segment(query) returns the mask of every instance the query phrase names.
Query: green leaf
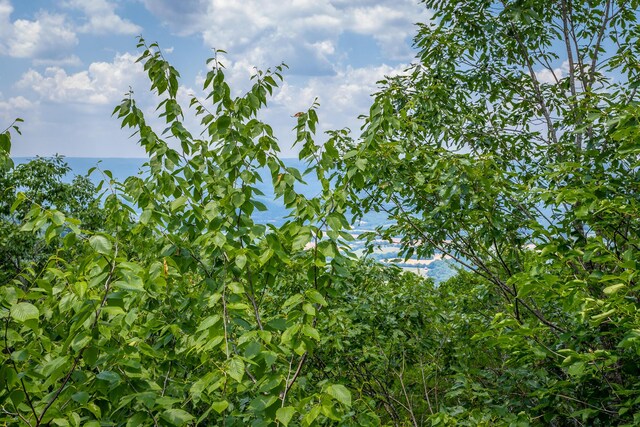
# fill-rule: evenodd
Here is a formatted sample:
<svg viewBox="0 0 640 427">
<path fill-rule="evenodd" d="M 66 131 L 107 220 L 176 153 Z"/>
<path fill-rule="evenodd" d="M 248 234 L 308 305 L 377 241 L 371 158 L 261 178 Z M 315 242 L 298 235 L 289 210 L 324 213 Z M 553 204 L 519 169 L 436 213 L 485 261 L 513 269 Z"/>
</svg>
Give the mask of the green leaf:
<svg viewBox="0 0 640 427">
<path fill-rule="evenodd" d="M 48 377 L 57 376 L 61 376 L 63 370 L 65 366 L 68 361 L 68 357 L 65 355 L 53 359 L 45 363 L 42 368 L 42 374 Z"/>
<path fill-rule="evenodd" d="M 9 397 L 13 403 L 14 407 L 16 407 L 22 403 L 26 398 L 26 394 L 21 390 L 13 390 L 9 395 Z"/>
<path fill-rule="evenodd" d="M 153 211 L 150 209 L 145 209 L 140 216 L 140 223 L 146 225 L 149 221 L 152 215 Z"/>
<path fill-rule="evenodd" d="M 306 324 L 302 326 L 302 333 L 307 336 L 319 342 L 320 338 L 319 332 L 316 329 L 311 326 L 307 324 Z"/>
<path fill-rule="evenodd" d="M 11 148 L 11 141 L 8 132 L 4 132 L 6 133 L 0 133 L 0 152 L 4 152 L 9 153 Z"/>
<path fill-rule="evenodd" d="M 289 423 L 296 411 L 294 407 L 290 406 L 285 406 L 287 407 L 282 407 L 277 410 L 276 413 L 276 419 L 282 423 L 285 427 L 287 427 Z"/>
<path fill-rule="evenodd" d="M 211 402 L 211 407 L 219 414 L 226 410 L 228 408 L 229 404 L 226 400 L 222 400 L 222 401 Z"/>
<path fill-rule="evenodd" d="M 305 313 L 309 315 L 314 316 L 316 315 L 316 311 L 313 305 L 309 303 L 305 303 L 302 308 Z"/>
<path fill-rule="evenodd" d="M 573 364 L 569 367 L 567 371 L 569 375 L 576 377 L 578 377 L 582 376 L 585 370 L 585 363 L 583 362 L 578 362 Z"/>
<path fill-rule="evenodd" d="M 616 293 L 622 289 L 626 287 L 626 285 L 624 284 L 616 284 L 607 287 L 603 289 L 603 293 L 608 295 L 612 295 Z"/>
<path fill-rule="evenodd" d="M 242 359 L 238 357 L 233 357 L 229 362 L 228 373 L 232 378 L 238 382 L 241 382 L 244 375 L 245 365 Z"/>
<path fill-rule="evenodd" d="M 306 295 L 309 300 L 322 306 L 328 306 L 328 304 L 326 300 L 317 290 L 313 289 L 306 291 Z"/>
<path fill-rule="evenodd" d="M 303 231 L 298 234 L 297 234 L 293 240 L 292 245 L 292 249 L 295 251 L 303 249 L 311 240 L 311 236 L 312 237 L 310 233 L 306 231 Z"/>
<path fill-rule="evenodd" d="M 138 413 L 127 419 L 127 422 L 126 427 L 137 427 L 144 424 L 144 422 L 148 420 L 150 417 L 148 413 L 142 412 L 138 412 Z M 99 423 L 98 426 L 96 427 L 99 427 Z"/>
<path fill-rule="evenodd" d="M 302 302 L 304 298 L 302 294 L 294 294 L 286 300 L 282 306 L 282 310 L 286 310 L 291 307 L 295 307 L 296 306 Z"/>
<path fill-rule="evenodd" d="M 220 315 L 211 315 L 213 316 L 209 316 L 202 321 L 199 325 L 196 331 L 199 332 L 210 328 L 214 325 L 221 319 Z"/>
<path fill-rule="evenodd" d="M 86 332 L 83 331 L 78 335 L 74 338 L 71 344 L 72 349 L 77 352 L 78 351 L 83 348 L 90 342 L 91 342 L 91 335 Z"/>
<path fill-rule="evenodd" d="M 229 127 L 231 123 L 231 119 L 229 116 L 223 115 L 217 121 L 217 129 L 219 134 L 225 134 L 228 130 Z"/>
<path fill-rule="evenodd" d="M 180 208 L 180 207 L 184 206 L 187 201 L 187 197 L 183 195 L 173 201 L 170 206 L 171 211 L 173 212 Z"/>
<path fill-rule="evenodd" d="M 186 424 L 195 417 L 185 410 L 177 409 L 173 409 L 168 409 L 162 413 L 161 417 L 173 425 L 177 426 L 181 426 Z"/>
<path fill-rule="evenodd" d="M 11 317 L 17 321 L 23 323 L 29 320 L 38 319 L 40 314 L 38 308 L 32 304 L 26 302 L 22 302 L 14 305 L 10 308 Z"/>
<path fill-rule="evenodd" d="M 82 405 L 86 404 L 89 401 L 90 397 L 89 393 L 88 393 L 84 391 L 79 391 L 71 396 L 72 399 L 76 402 Z"/>
<path fill-rule="evenodd" d="M 243 269 L 246 264 L 247 260 L 247 256 L 243 254 L 241 254 L 237 256 L 235 262 L 238 267 L 238 268 Z"/>
<path fill-rule="evenodd" d="M 351 394 L 349 390 L 345 386 L 338 384 L 334 384 L 327 387 L 326 392 L 328 394 L 346 406 L 351 407 Z"/>
<path fill-rule="evenodd" d="M 294 324 L 286 329 L 281 336 L 281 343 L 283 344 L 287 344 L 291 342 L 293 338 L 299 331 L 302 325 L 298 324 Z"/>
<path fill-rule="evenodd" d="M 112 383 L 116 383 L 120 381 L 120 375 L 114 372 L 105 370 L 96 375 L 96 378 Z"/>
<path fill-rule="evenodd" d="M 312 424 L 318 416 L 320 413 L 322 408 L 318 405 L 316 405 L 307 413 L 303 419 L 303 424 L 308 426 Z"/>
<path fill-rule="evenodd" d="M 237 192 L 232 195 L 232 205 L 237 208 L 241 207 L 245 200 L 245 197 L 243 193 L 242 193 Z"/>
<path fill-rule="evenodd" d="M 83 360 L 90 366 L 94 366 L 97 360 L 99 355 L 99 351 L 96 347 L 92 346 L 89 346 L 83 353 Z"/>
<path fill-rule="evenodd" d="M 16 198 L 12 205 L 11 204 L 10 212 L 15 212 L 15 211 L 22 203 L 26 198 L 25 194 L 23 192 L 19 192 L 18 194 L 17 192 Z"/>
<path fill-rule="evenodd" d="M 112 249 L 112 245 L 110 241 L 106 237 L 99 235 L 94 235 L 89 239 L 89 243 L 92 248 L 97 252 L 101 254 L 108 255 L 110 254 Z"/>
</svg>

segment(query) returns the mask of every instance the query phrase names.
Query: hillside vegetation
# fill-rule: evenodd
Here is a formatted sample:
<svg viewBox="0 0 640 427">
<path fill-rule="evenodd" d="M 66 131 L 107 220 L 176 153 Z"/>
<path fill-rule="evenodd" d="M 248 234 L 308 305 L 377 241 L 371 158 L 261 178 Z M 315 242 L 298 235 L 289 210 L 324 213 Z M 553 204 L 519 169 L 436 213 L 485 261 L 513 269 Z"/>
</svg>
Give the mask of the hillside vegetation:
<svg viewBox="0 0 640 427">
<path fill-rule="evenodd" d="M 0 422 L 13 426 L 151 426 L 168 425 L 281 426 L 632 425 L 640 424 L 640 282 L 640 111 L 637 96 L 640 51 L 637 1 L 424 1 L 424 5 L 436 11 L 434 22 L 418 25 L 416 61 L 402 74 L 382 80 L 359 137 L 340 129 L 318 137 L 316 104 L 292 118 L 303 171 L 284 165 L 275 134 L 259 114 L 283 79 L 284 65 L 255 73 L 250 91 L 237 97 L 225 78 L 223 51 L 215 51 L 203 86 L 207 99 L 193 98 L 189 106 L 178 104 L 179 74 L 156 46 L 139 39 L 140 58 L 158 101 L 158 118 L 166 129 L 154 129 L 130 93 L 112 113 L 147 152 L 146 174 L 116 181 L 107 170 L 97 189 L 85 176 L 64 184 L 67 168 L 62 159 L 39 159 L 15 167 L 9 155 L 12 142 L 19 138 L 19 118 L 0 135 Z M 440 284 L 367 257 L 379 239 L 400 242 L 400 257 L 426 259 L 437 253 L 462 267 L 455 276 Z M 264 209 L 257 185 L 263 167 L 269 168 L 274 193 L 290 212 L 284 225 L 255 223 L 253 213 Z M 359 236 L 368 248 L 354 255 L 350 226 L 372 212 L 386 212 L 390 225 Z M 298 192 L 308 173 L 320 180 L 324 191 L 312 198 Z M 186 129 L 187 108 L 202 121 L 199 129 Z"/>
</svg>

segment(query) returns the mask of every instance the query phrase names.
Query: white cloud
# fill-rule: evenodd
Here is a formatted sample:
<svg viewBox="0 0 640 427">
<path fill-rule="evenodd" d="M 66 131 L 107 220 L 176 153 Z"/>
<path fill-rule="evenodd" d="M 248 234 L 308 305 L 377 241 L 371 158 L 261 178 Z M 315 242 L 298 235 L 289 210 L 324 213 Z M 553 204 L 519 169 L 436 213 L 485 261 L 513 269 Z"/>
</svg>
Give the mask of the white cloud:
<svg viewBox="0 0 640 427">
<path fill-rule="evenodd" d="M 388 76 L 403 74 L 407 65 L 390 66 L 382 64 L 377 66 L 357 67 L 348 67 L 337 71 L 335 75 L 314 76 L 309 78 L 305 76 L 285 76 L 285 80 L 274 92 L 273 97 L 268 98 L 268 106 L 259 116 L 274 129 L 275 134 L 278 138 L 285 157 L 295 157 L 299 148 L 291 147 L 295 134 L 292 129 L 296 124 L 295 113 L 309 109 L 316 98 L 320 105 L 318 109 L 319 122 L 316 141 L 321 142 L 324 138 L 323 133 L 328 130 L 350 128 L 355 136 L 359 135 L 359 130 L 362 123 L 357 117 L 368 113 L 372 102 L 371 95 L 378 90 L 377 82 Z M 235 95 L 239 95 L 244 91 L 248 90 L 251 84 L 249 77 L 255 70 L 245 62 L 227 63 L 227 81 Z M 204 80 L 204 74 L 199 74 L 196 78 L 195 85 L 200 89 Z M 206 94 L 199 90 L 194 93 L 203 101 Z M 199 129 L 197 125 L 191 129 Z"/>
<path fill-rule="evenodd" d="M 58 59 L 33 59 L 33 65 L 38 66 L 53 66 L 62 67 L 69 66 L 74 67 L 81 66 L 82 62 L 80 58 L 76 55 L 72 55 Z"/>
<path fill-rule="evenodd" d="M 559 81 L 568 73 L 569 69 L 569 61 L 564 61 L 561 66 L 554 69 L 545 68 L 535 73 L 536 76 L 539 82 L 544 83 L 551 84 L 555 84 Z"/>
<path fill-rule="evenodd" d="M 345 16 L 345 27 L 357 33 L 372 36 L 382 47 L 386 54 L 394 58 L 408 59 L 413 56 L 407 46 L 406 39 L 412 35 L 414 31 L 413 25 L 420 20 L 425 20 L 430 18 L 425 9 L 419 10 L 406 4 L 401 7 L 394 3 L 389 3 L 385 5 L 369 5 L 347 9 L 349 13 Z"/>
<path fill-rule="evenodd" d="M 292 114 L 310 107 L 316 97 L 320 103 L 321 110 L 328 109 L 323 119 L 330 121 L 324 124 L 330 128 L 345 126 L 344 120 L 351 121 L 359 115 L 367 112 L 371 103 L 371 94 L 377 90 L 377 82 L 386 76 L 397 75 L 404 71 L 405 66 L 392 67 L 387 65 L 381 65 L 372 67 L 350 68 L 339 71 L 335 76 L 323 76 L 309 79 L 306 83 L 300 84 L 285 82 L 282 87 L 276 94 L 273 100 L 275 105 L 281 108 L 285 108 Z"/>
<path fill-rule="evenodd" d="M 37 104 L 22 96 L 12 97 L 6 100 L 3 99 L 2 94 L 0 94 L 0 118 L 3 122 L 14 119 L 20 116 L 25 112 L 33 109 Z"/>
<path fill-rule="evenodd" d="M 207 4 L 209 0 L 185 0 L 177 1 L 163 0 L 159 1 L 155 0 L 142 0 L 146 8 L 155 15 L 161 18 L 175 30 L 182 35 L 191 34 L 198 31 L 191 27 L 194 23 L 199 22 L 202 18 L 202 14 L 207 8 Z"/>
<path fill-rule="evenodd" d="M 57 103 L 88 104 L 102 105 L 114 103 L 121 99 L 131 85 L 142 80 L 144 75 L 141 65 L 135 63 L 137 57 L 128 53 L 116 55 L 114 62 L 95 62 L 89 65 L 88 70 L 68 75 L 65 70 L 59 67 L 48 67 L 43 74 L 32 69 L 26 72 L 17 84 L 18 89 L 31 89 L 43 99 Z"/>
<path fill-rule="evenodd" d="M 389 60 L 409 60 L 413 55 L 406 41 L 414 31 L 413 23 L 430 19 L 431 15 L 424 7 L 413 0 L 361 0 L 355 1 L 333 0 L 284 0 L 280 2 L 265 2 L 261 0 L 246 0 L 242 2 L 233 2 L 225 0 L 191 0 L 180 2 L 169 0 L 144 0 L 144 5 L 174 31 L 181 35 L 200 34 L 205 44 L 211 47 L 227 49 L 234 59 L 242 58 L 259 67 L 269 66 L 282 60 L 290 64 L 292 74 L 332 74 L 338 59 L 336 46 L 341 35 L 350 32 L 370 37 L 375 40 Z"/>
<path fill-rule="evenodd" d="M 78 40 L 71 26 L 67 21 L 64 15 L 50 13 L 42 11 L 36 14 L 36 20 L 19 19 L 11 22 L 11 16 L 13 8 L 8 0 L 0 0 L 0 54 L 18 58 L 35 58 L 58 59 L 66 56 L 67 52 L 78 44 Z"/>
<path fill-rule="evenodd" d="M 223 57 L 229 83 L 236 94 L 249 88 L 255 67 L 264 68 L 285 61 L 291 68 L 284 73 L 286 81 L 276 93 L 260 116 L 275 129 L 286 155 L 294 155 L 297 150 L 288 148 L 296 134 L 291 130 L 297 120 L 292 115 L 308 108 L 317 96 L 319 101 L 319 141 L 323 130 L 349 127 L 357 133 L 360 125 L 357 116 L 368 112 L 377 81 L 385 75 L 401 72 L 404 66 L 379 64 L 381 56 L 394 64 L 409 61 L 414 55 L 406 41 L 415 30 L 413 22 L 426 22 L 431 15 L 416 0 L 282 0 L 278 3 L 259 0 L 126 0 L 141 2 L 171 30 L 179 35 L 198 35 L 207 47 L 223 48 L 230 52 Z M 13 117 L 18 108 L 25 108 L 24 118 L 30 119 L 32 134 L 28 139 L 32 146 L 21 153 L 46 153 L 56 151 L 71 155 L 125 156 L 140 153 L 134 142 L 126 139 L 130 130 L 120 131 L 118 120 L 108 117 L 111 107 L 118 103 L 131 85 L 136 89 L 135 96 L 150 122 L 163 129 L 148 91 L 149 84 L 134 55 L 125 54 L 78 68 L 82 63 L 75 53 L 85 60 L 82 51 L 72 52 L 78 42 L 76 35 L 86 37 L 84 33 L 103 34 L 134 34 L 141 31 L 132 18 L 121 13 L 116 0 L 64 0 L 55 4 L 64 6 L 75 24 L 63 15 L 41 12 L 23 21 L 29 33 L 20 35 L 16 30 L 17 21 L 11 22 L 12 7 L 8 0 L 0 0 L 0 54 L 16 56 L 19 51 L 33 59 L 33 65 L 45 67 L 27 71 L 16 85 L 25 98 L 0 99 L 0 115 L 7 111 Z M 197 133 L 198 121 L 187 113 L 186 124 Z M 180 89 L 179 98 L 187 107 L 190 89 Z M 351 65 L 350 52 L 358 54 L 358 65 Z M 351 49 L 350 40 L 357 40 L 358 46 Z M 364 48 L 372 50 L 369 61 L 369 52 L 355 51 Z M 35 29 L 39 36 L 30 38 Z M 203 75 L 197 82 L 200 90 Z"/>
<path fill-rule="evenodd" d="M 291 147 L 296 134 L 291 130 L 295 125 L 297 120 L 293 117 L 297 112 L 304 111 L 310 107 L 316 98 L 320 105 L 317 111 L 319 119 L 316 141 L 320 145 L 326 138 L 324 132 L 337 129 L 350 128 L 354 137 L 359 135 L 362 122 L 358 117 L 368 113 L 372 101 L 371 94 L 377 90 L 377 81 L 381 80 L 385 75 L 396 75 L 403 72 L 404 66 L 392 67 L 384 65 L 358 68 L 349 68 L 339 71 L 333 76 L 320 76 L 309 79 L 296 78 L 285 82 L 279 91 L 275 95 L 268 110 L 263 115 L 264 120 L 272 125 L 281 142 L 284 157 L 296 157 L 299 148 Z"/>
<path fill-rule="evenodd" d="M 139 34 L 142 30 L 142 28 L 128 20 L 122 18 L 115 13 L 115 5 L 105 0 L 67 0 L 64 4 L 68 7 L 81 10 L 85 15 L 87 22 L 82 25 L 78 28 L 78 32 L 97 34 L 125 34 L 132 35 Z"/>
<path fill-rule="evenodd" d="M 34 103 L 22 96 L 12 97 L 7 100 L 3 100 L 2 94 L 0 94 L 0 109 L 5 110 L 11 110 L 9 109 L 18 110 L 26 110 L 33 107 Z"/>
<path fill-rule="evenodd" d="M 10 29 L 11 25 L 10 21 L 10 17 L 13 11 L 13 7 L 11 5 L 8 0 L 0 0 L 0 38 L 3 39 L 9 34 L 11 33 Z"/>
</svg>

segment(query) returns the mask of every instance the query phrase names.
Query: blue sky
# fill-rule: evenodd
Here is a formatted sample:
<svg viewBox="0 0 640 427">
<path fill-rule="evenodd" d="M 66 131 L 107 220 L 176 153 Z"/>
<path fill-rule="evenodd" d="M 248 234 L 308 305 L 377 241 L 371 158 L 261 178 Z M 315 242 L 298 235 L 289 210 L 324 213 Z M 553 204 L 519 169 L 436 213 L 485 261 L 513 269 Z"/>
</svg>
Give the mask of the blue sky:
<svg viewBox="0 0 640 427">
<path fill-rule="evenodd" d="M 110 114 L 130 86 L 150 117 L 157 102 L 148 92 L 149 85 L 140 66 L 133 63 L 137 57 L 136 36 L 142 34 L 149 42 L 158 41 L 166 56 L 181 73 L 183 88 L 179 95 L 186 106 L 191 95 L 200 96 L 203 77 L 207 70 L 205 63 L 213 47 L 228 50 L 225 61 L 231 85 L 239 92 L 247 88 L 254 67 L 264 68 L 285 62 L 289 65 L 284 84 L 276 93 L 263 118 L 274 127 L 287 157 L 296 154 L 290 147 L 295 112 L 309 108 L 315 97 L 319 98 L 321 129 L 359 128 L 357 116 L 367 112 L 377 81 L 385 75 L 401 72 L 413 58 L 411 43 L 415 23 L 429 21 L 430 13 L 416 0 L 33 0 L 0 0 L 0 128 L 5 128 L 16 116 L 25 119 L 23 136 L 14 139 L 13 156 L 60 155 L 85 157 L 141 157 L 144 153 Z"/>
</svg>

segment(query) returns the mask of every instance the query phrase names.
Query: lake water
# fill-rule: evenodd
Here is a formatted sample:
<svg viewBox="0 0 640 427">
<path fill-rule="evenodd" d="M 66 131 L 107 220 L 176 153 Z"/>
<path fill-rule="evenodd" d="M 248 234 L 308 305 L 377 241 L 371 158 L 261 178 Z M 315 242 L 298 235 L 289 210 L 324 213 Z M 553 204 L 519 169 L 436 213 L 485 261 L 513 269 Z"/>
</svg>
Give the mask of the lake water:
<svg viewBox="0 0 640 427">
<path fill-rule="evenodd" d="M 108 169 L 116 180 L 122 182 L 128 177 L 138 175 L 143 176 L 143 166 L 147 158 L 87 158 L 65 157 L 64 161 L 68 164 L 72 172 L 64 178 L 68 183 L 76 175 L 85 175 L 89 169 L 96 167 L 103 171 Z M 263 203 L 267 208 L 265 212 L 254 211 L 254 220 L 259 223 L 268 223 L 281 224 L 288 213 L 281 200 L 276 200 L 273 192 L 270 172 L 266 167 L 259 171 L 263 181 L 256 183 L 256 187 L 263 192 L 265 196 L 256 196 L 257 200 Z M 311 173 L 303 177 L 306 185 L 297 184 L 295 188 L 309 198 L 321 194 L 321 186 L 315 174 Z M 357 225 L 357 231 L 371 230 L 378 226 L 388 224 L 385 214 L 379 213 L 371 213 L 366 220 Z M 286 158 L 282 160 L 287 167 L 294 167 L 302 173 L 306 168 L 304 162 L 294 158 Z M 91 174 L 90 178 L 96 185 L 105 178 L 97 169 Z M 13 159 L 16 164 L 29 162 L 30 158 L 20 157 Z"/>
<path fill-rule="evenodd" d="M 68 164 L 72 172 L 63 179 L 68 182 L 76 175 L 85 175 L 89 169 L 98 166 L 102 171 L 109 170 L 115 179 L 122 182 L 129 176 L 144 175 L 143 166 L 147 158 L 87 158 L 65 157 L 64 161 Z M 267 168 L 260 171 L 263 181 L 255 185 L 265 194 L 256 198 L 267 207 L 266 211 L 254 211 L 254 222 L 263 223 L 283 224 L 288 213 L 281 200 L 275 199 L 272 189 L 271 176 Z M 405 268 L 432 277 L 437 281 L 443 280 L 454 274 L 454 270 L 450 268 L 447 260 L 427 260 L 418 268 L 408 264 L 400 264 Z M 353 233 L 357 234 L 389 223 L 385 214 L 372 212 L 360 223 L 354 225 Z M 321 186 L 314 174 L 304 176 L 305 185 L 297 185 L 296 189 L 308 197 L 312 197 L 321 193 Z M 397 254 L 397 245 L 386 245 L 381 242 L 381 246 L 373 256 L 381 261 L 396 259 Z M 294 167 L 303 172 L 306 168 L 303 162 L 297 159 L 282 159 L 287 167 Z M 97 169 L 90 177 L 96 185 L 105 178 Z M 16 164 L 29 162 L 30 158 L 13 158 Z M 362 242 L 355 241 L 353 247 L 354 251 L 362 248 Z"/>
</svg>

